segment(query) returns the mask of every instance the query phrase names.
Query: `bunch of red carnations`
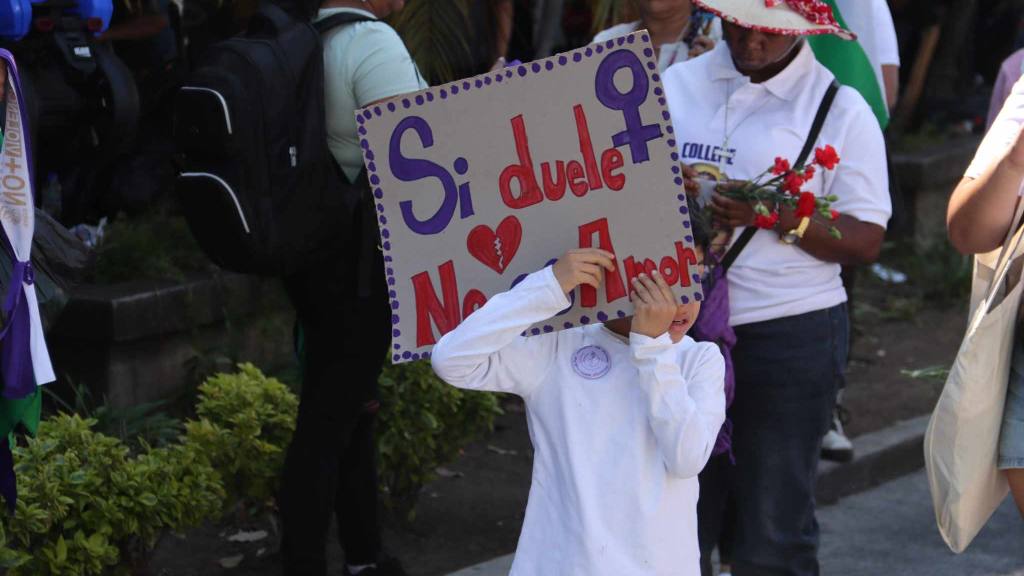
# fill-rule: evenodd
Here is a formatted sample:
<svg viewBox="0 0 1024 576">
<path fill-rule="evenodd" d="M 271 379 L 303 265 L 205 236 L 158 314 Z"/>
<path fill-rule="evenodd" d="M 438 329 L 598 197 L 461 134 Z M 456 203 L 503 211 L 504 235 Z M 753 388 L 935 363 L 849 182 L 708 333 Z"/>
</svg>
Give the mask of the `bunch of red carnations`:
<svg viewBox="0 0 1024 576">
<path fill-rule="evenodd" d="M 819 197 L 810 192 L 803 190 L 804 185 L 814 177 L 818 168 L 825 170 L 833 170 L 840 160 L 836 151 L 830 144 L 815 150 L 814 159 L 810 164 L 791 168 L 789 161 L 780 157 L 776 158 L 773 166 L 755 178 L 740 186 L 730 188 L 722 191 L 725 196 L 742 201 L 752 202 L 756 213 L 755 224 L 758 228 L 770 229 L 775 227 L 779 220 L 779 209 L 784 206 L 792 209 L 798 219 L 811 218 L 812 222 L 828 227 L 831 235 L 837 239 L 841 238 L 841 232 L 831 223 L 838 219 L 839 213 L 830 207 L 837 200 L 836 196 Z M 822 218 L 814 218 L 815 214 Z"/>
</svg>

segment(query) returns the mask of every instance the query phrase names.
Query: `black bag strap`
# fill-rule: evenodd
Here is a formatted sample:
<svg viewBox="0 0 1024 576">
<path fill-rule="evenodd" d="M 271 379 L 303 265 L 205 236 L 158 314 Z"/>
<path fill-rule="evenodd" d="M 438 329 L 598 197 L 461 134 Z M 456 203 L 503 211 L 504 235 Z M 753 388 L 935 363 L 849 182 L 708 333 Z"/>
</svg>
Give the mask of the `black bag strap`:
<svg viewBox="0 0 1024 576">
<path fill-rule="evenodd" d="M 351 12 L 341 12 L 313 22 L 313 26 L 321 36 L 334 28 L 342 25 L 360 22 L 373 21 L 377 19 L 360 14 Z"/>
<path fill-rule="evenodd" d="M 803 167 L 813 149 L 828 114 L 840 87 L 839 83 L 834 78 L 823 97 L 802 150 L 795 164 L 795 168 Z"/>
<path fill-rule="evenodd" d="M 802 150 L 795 164 L 794 169 L 798 169 L 804 165 L 814 147 L 818 137 L 840 87 L 839 83 L 834 78 L 822 99 Z M 759 229 L 751 226 L 746 228 L 736 241 L 723 257 L 720 264 L 726 272 Z"/>
<path fill-rule="evenodd" d="M 355 251 L 356 265 L 356 296 L 361 299 L 369 298 L 374 291 L 373 281 L 383 278 L 383 268 L 379 261 L 379 232 L 377 227 L 375 205 L 372 199 L 367 199 L 370 193 L 370 187 L 364 167 L 354 181 L 349 182 L 347 175 L 339 169 L 340 176 L 353 187 L 357 189 L 360 197 L 354 220 L 355 229 L 362 231 L 373 230 L 372 238 L 368 238 L 365 233 L 361 234 Z M 340 12 L 311 23 L 320 36 L 337 27 L 360 22 L 372 22 L 378 19 L 352 12 Z"/>
<path fill-rule="evenodd" d="M 273 2 L 268 1 L 264 1 L 259 3 L 259 8 L 251 19 L 249 28 L 251 32 L 257 31 L 275 34 L 281 32 L 294 22 L 292 16 L 280 6 Z"/>
</svg>

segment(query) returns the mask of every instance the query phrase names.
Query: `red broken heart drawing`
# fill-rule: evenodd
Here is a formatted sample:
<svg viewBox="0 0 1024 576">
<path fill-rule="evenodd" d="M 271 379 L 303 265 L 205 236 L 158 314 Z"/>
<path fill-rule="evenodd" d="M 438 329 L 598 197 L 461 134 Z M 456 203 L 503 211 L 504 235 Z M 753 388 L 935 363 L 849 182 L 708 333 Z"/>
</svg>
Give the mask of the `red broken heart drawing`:
<svg viewBox="0 0 1024 576">
<path fill-rule="evenodd" d="M 515 216 L 506 216 L 498 226 L 496 233 L 489 227 L 485 225 L 479 225 L 472 229 L 467 238 L 467 246 L 470 253 L 479 261 L 500 274 L 504 272 L 515 255 L 519 247 L 522 237 L 522 225 Z"/>
</svg>

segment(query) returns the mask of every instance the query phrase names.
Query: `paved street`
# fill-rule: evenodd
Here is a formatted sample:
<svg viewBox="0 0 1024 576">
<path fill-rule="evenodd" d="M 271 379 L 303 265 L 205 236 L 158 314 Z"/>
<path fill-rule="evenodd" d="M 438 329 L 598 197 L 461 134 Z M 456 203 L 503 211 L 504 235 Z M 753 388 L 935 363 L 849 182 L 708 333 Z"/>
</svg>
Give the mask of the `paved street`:
<svg viewBox="0 0 1024 576">
<path fill-rule="evenodd" d="M 1024 576 L 1024 524 L 1009 497 L 966 553 L 958 556 L 950 552 L 941 539 L 936 528 L 925 473 L 921 472 L 901 478 L 870 491 L 841 500 L 838 504 L 819 510 L 819 519 L 823 533 L 821 556 L 823 574 L 827 576 L 895 575 L 908 576 Z"/>
<path fill-rule="evenodd" d="M 958 556 L 951 553 L 942 541 L 936 529 L 925 474 L 921 471 L 860 494 L 841 500 L 838 504 L 820 509 L 819 516 L 823 534 L 821 555 L 823 576 L 1024 576 L 1024 524 L 1009 497 L 967 552 Z M 505 576 L 510 565 L 511 557 L 504 557 L 450 576 Z"/>
</svg>

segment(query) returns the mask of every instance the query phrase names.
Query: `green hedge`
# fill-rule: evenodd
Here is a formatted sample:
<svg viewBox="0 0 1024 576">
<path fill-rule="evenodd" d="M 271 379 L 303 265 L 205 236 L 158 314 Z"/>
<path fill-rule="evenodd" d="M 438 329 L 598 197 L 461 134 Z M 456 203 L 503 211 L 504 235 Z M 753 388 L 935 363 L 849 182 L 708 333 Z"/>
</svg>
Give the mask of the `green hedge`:
<svg viewBox="0 0 1024 576">
<path fill-rule="evenodd" d="M 128 567 L 154 545 L 158 536 L 165 531 L 181 531 L 217 514 L 225 497 L 220 476 L 205 457 L 189 443 L 148 450 L 133 456 L 120 440 L 92 431 L 95 421 L 64 413 L 41 423 L 37 437 L 14 449 L 15 467 L 19 483 L 19 497 L 14 516 L 4 518 L 0 562 L 11 575 L 96 575 L 106 573 L 113 566 Z"/>
<path fill-rule="evenodd" d="M 271 499 L 276 488 L 276 479 L 284 461 L 284 454 L 295 428 L 298 400 L 288 388 L 276 379 L 266 377 L 252 364 L 241 364 L 237 374 L 216 374 L 199 387 L 198 420 L 186 423 L 186 443 L 198 446 L 201 452 L 207 455 L 225 480 L 229 506 L 238 501 L 262 503 Z"/>
<path fill-rule="evenodd" d="M 15 514 L 0 521 L 0 564 L 10 576 L 130 574 L 131 566 L 145 557 L 163 533 L 178 532 L 221 517 L 224 511 L 237 502 L 262 504 L 272 499 L 287 446 L 294 430 L 298 400 L 286 386 L 245 363 L 237 374 L 217 374 L 200 387 L 196 412 L 199 419 L 187 422 L 181 440 L 155 449 L 140 441 L 135 452 L 123 440 L 95 432 L 96 420 L 64 413 L 42 421 L 38 435 L 13 448 L 20 493 Z M 454 458 L 464 444 L 492 427 L 494 416 L 500 412 L 495 395 L 463 392 L 439 382 L 425 362 L 388 366 L 381 377 L 382 407 L 378 432 L 382 489 L 386 502 L 410 517 L 422 485 L 432 479 L 436 468 Z"/>
<path fill-rule="evenodd" d="M 427 362 L 412 362 L 396 365 L 387 364 L 380 379 L 382 406 L 377 437 L 380 460 L 380 476 L 385 503 L 400 513 L 412 518 L 420 488 L 434 478 L 437 467 L 453 460 L 467 443 L 492 429 L 495 416 L 501 413 L 496 394 L 464 391 L 445 384 L 438 379 Z"/>
</svg>

